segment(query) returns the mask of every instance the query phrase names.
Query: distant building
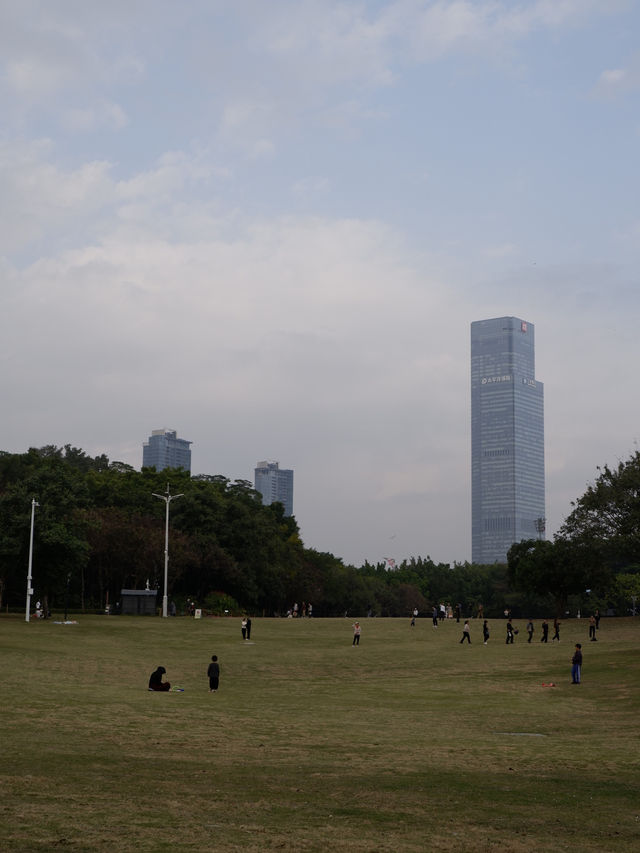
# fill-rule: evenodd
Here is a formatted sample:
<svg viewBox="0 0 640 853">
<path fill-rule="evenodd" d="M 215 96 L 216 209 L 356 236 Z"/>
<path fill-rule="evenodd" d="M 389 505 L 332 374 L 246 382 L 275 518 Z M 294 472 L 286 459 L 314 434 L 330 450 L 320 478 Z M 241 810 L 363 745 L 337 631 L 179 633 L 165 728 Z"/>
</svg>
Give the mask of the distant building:
<svg viewBox="0 0 640 853">
<path fill-rule="evenodd" d="M 260 461 L 255 469 L 255 489 L 262 494 L 263 504 L 269 505 L 275 502 L 283 503 L 286 517 L 293 515 L 293 469 L 280 469 L 278 462 Z"/>
<path fill-rule="evenodd" d="M 479 564 L 503 563 L 511 545 L 524 539 L 534 539 L 544 532 L 545 498 L 543 384 L 535 379 L 534 325 L 515 317 L 503 317 L 473 322 L 471 326 L 472 534 L 472 561 Z"/>
<path fill-rule="evenodd" d="M 190 473 L 191 467 L 191 451 L 190 446 L 192 442 L 177 437 L 176 431 L 161 429 L 153 431 L 147 442 L 143 443 L 143 467 L 155 467 L 158 472 L 166 468 L 181 468 Z"/>
</svg>

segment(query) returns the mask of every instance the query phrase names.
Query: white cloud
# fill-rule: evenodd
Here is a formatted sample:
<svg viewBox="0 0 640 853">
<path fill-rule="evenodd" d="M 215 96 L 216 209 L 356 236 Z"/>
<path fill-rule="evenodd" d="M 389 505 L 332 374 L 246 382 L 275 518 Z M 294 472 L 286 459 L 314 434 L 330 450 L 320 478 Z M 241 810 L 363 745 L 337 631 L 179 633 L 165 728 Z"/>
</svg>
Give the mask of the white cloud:
<svg viewBox="0 0 640 853">
<path fill-rule="evenodd" d="M 326 191 L 329 185 L 329 182 L 326 177 L 318 176 L 308 176 L 310 177 L 303 178 L 295 182 L 292 188 L 293 192 L 298 195 L 312 195 Z"/>
<path fill-rule="evenodd" d="M 0 144 L 0 220 L 4 223 L 0 233 L 0 251 L 8 254 L 17 252 L 51 234 L 63 234 L 73 222 L 73 230 L 83 232 L 83 220 L 101 210 L 113 197 L 113 185 L 109 177 L 110 164 L 98 161 L 91 162 L 74 169 L 64 170 L 50 162 L 51 145 L 47 140 L 24 144 Z"/>
<path fill-rule="evenodd" d="M 594 95 L 603 98 L 612 98 L 640 90 L 640 54 L 636 54 L 627 62 L 626 67 L 611 68 L 603 70 L 594 88 Z"/>
<path fill-rule="evenodd" d="M 538 0 L 534 2 L 516 4 L 497 0 L 474 2 L 470 0 L 398 0 L 383 7 L 380 17 L 389 38 L 411 46 L 413 58 L 419 61 L 433 60 L 452 52 L 497 53 L 539 30 L 578 26 L 593 18 L 613 12 L 615 8 L 594 0 Z"/>
<path fill-rule="evenodd" d="M 69 130 L 81 132 L 92 131 L 103 128 L 109 130 L 120 130 L 128 124 L 128 119 L 122 107 L 117 104 L 108 102 L 101 102 L 92 107 L 71 109 L 66 112 L 63 122 Z"/>
</svg>

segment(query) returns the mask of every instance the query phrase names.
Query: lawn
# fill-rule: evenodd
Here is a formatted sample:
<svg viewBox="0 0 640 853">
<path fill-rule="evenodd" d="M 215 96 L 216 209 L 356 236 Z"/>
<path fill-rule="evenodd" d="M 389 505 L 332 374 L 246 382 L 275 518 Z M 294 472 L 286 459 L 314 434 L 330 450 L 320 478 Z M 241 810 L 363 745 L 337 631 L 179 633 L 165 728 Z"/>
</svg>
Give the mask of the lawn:
<svg viewBox="0 0 640 853">
<path fill-rule="evenodd" d="M 461 626 L 450 620 L 436 629 L 424 618 L 412 629 L 408 619 L 364 619 L 360 647 L 351 647 L 351 619 L 254 619 L 251 643 L 242 642 L 239 619 L 78 616 L 74 625 L 0 617 L 0 659 L 2 663 L 0 829 L 3 847 L 15 851 L 187 850 L 416 851 L 637 851 L 640 847 L 640 621 L 603 619 L 596 644 L 587 641 L 587 619 L 563 623 L 560 643 L 541 645 L 539 628 L 530 646 L 522 629 L 513 646 L 505 646 L 503 620 L 491 620 L 491 641 L 484 647 L 478 620 L 471 621 L 472 646 L 460 645 Z M 161 664 L 169 680 L 185 692 L 148 693 L 148 675 Z M 570 660 L 576 640 L 584 644 L 583 684 L 570 685 Z M 206 670 L 212 653 L 220 656 L 220 691 L 209 694 Z"/>
</svg>

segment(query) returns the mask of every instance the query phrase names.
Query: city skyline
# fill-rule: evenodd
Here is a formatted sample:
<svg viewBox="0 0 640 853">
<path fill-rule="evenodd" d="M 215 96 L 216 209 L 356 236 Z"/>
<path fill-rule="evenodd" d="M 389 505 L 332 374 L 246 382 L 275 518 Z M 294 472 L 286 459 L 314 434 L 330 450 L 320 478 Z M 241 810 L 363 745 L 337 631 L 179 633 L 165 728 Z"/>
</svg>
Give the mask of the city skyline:
<svg viewBox="0 0 640 853">
<path fill-rule="evenodd" d="M 472 561 L 481 564 L 505 562 L 511 545 L 522 540 L 538 538 L 545 524 L 544 423 L 544 389 L 535 372 L 535 325 L 518 317 L 500 317 L 471 322 L 471 416 L 472 462 Z"/>
<path fill-rule="evenodd" d="M 0 145 L 0 345 L 2 349 L 0 450 L 69 444 L 139 468 L 141 441 L 153 426 L 174 425 L 193 442 L 192 472 L 252 481 L 256 458 L 281 459 L 296 473 L 295 514 L 304 544 L 356 564 L 421 555 L 449 563 L 471 559 L 471 418 L 469 324 L 480 317 L 517 316 L 536 324 L 536 371 L 545 381 L 546 535 L 552 537 L 601 467 L 629 457 L 640 436 L 640 404 L 628 374 L 640 359 L 640 344 L 633 319 L 640 311 L 640 224 L 638 4 L 588 0 L 324 0 L 222 3 L 56 3 L 0 3 L 0 100 L 4 127 Z"/>
</svg>

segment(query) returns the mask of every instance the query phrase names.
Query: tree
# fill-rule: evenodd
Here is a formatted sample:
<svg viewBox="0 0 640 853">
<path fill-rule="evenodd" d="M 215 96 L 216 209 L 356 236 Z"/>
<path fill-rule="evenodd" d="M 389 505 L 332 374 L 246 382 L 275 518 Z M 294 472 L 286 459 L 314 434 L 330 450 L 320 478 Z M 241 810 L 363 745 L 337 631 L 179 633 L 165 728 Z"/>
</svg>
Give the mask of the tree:
<svg viewBox="0 0 640 853">
<path fill-rule="evenodd" d="M 543 540 L 524 540 L 511 546 L 507 555 L 509 582 L 515 588 L 524 593 L 553 597 L 557 615 L 564 613 L 569 595 L 582 593 L 588 588 L 594 588 L 601 585 L 600 569 L 601 564 L 597 556 L 582 543 L 570 542 L 558 537 L 554 542 Z"/>
<path fill-rule="evenodd" d="M 640 562 L 640 452 L 636 451 L 627 461 L 621 462 L 614 468 L 606 466 L 596 469 L 600 472 L 594 484 L 589 486 L 583 496 L 572 504 L 573 508 L 557 535 L 566 541 L 587 546 L 598 553 L 602 565 L 612 570 L 623 568 L 628 564 Z"/>
<path fill-rule="evenodd" d="M 88 558 L 88 546 L 86 540 L 86 519 L 83 512 L 88 500 L 88 494 L 82 473 L 65 463 L 63 456 L 50 446 L 42 452 L 29 450 L 14 466 L 14 474 L 20 469 L 20 478 L 0 486 L 0 586 L 5 587 L 15 598 L 20 597 L 19 587 L 23 587 L 23 570 L 27 566 L 31 499 L 36 498 L 39 504 L 36 514 L 34 529 L 34 585 L 45 604 L 57 595 L 62 598 L 70 574 L 80 588 L 84 585 L 83 571 Z"/>
</svg>

